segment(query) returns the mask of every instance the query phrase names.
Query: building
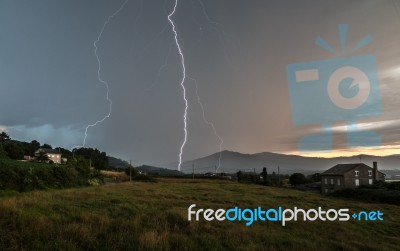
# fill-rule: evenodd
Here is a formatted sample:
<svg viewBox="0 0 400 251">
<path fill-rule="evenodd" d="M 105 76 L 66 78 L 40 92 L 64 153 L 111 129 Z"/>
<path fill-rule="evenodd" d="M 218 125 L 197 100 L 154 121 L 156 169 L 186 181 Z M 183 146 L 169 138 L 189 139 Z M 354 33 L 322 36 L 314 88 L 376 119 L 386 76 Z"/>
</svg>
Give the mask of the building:
<svg viewBox="0 0 400 251">
<path fill-rule="evenodd" d="M 30 161 L 34 159 L 34 158 L 28 155 L 24 155 L 23 157 L 23 161 Z"/>
<path fill-rule="evenodd" d="M 36 158 L 39 154 L 41 152 L 45 153 L 49 160 L 48 162 L 57 163 L 55 164 L 60 164 L 62 163 L 61 152 L 60 154 L 57 150 L 45 148 L 39 148 L 39 149 L 35 151 L 35 156 Z"/>
<path fill-rule="evenodd" d="M 339 164 L 329 169 L 321 174 L 321 193 L 329 193 L 334 191 L 343 189 L 348 188 L 355 188 L 361 185 L 371 185 L 375 181 L 385 181 L 385 174 L 378 171 L 377 162 L 373 162 L 373 168 L 363 163 L 349 164 Z"/>
</svg>

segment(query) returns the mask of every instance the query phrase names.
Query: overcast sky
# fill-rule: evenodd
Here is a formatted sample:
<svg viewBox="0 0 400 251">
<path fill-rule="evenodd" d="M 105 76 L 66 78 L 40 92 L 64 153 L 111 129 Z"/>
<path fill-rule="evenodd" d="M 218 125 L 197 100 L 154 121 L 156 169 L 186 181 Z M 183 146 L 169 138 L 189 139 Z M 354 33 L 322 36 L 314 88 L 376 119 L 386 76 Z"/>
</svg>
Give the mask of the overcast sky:
<svg viewBox="0 0 400 251">
<path fill-rule="evenodd" d="M 220 142 L 209 123 L 204 120 L 193 79 L 197 81 L 199 98 L 202 102 L 206 120 L 213 123 L 217 132 L 224 142 L 222 149 L 250 153 L 267 151 L 287 153 L 297 152 L 300 137 L 320 131 L 319 125 L 298 126 L 293 123 L 286 69 L 287 64 L 373 54 L 376 58 L 382 109 L 382 114 L 358 121 L 359 127 L 377 131 L 382 140 L 382 149 L 372 150 L 377 154 L 398 152 L 400 141 L 400 86 L 400 1 L 297 0 L 255 1 L 180 0 L 173 17 L 186 63 L 188 110 L 188 140 L 183 150 L 183 161 L 218 152 Z M 8 132 L 12 138 L 27 141 L 33 140 L 67 148 L 82 144 L 86 126 L 102 119 L 109 111 L 105 85 L 99 81 L 97 74 L 99 68 L 94 51 L 94 44 L 108 18 L 116 12 L 125 1 L 75 0 L 0 0 L 0 129 Z M 180 83 L 182 76 L 181 62 L 167 16 L 172 11 L 174 0 L 148 1 L 129 0 L 123 7 L 106 25 L 97 44 L 101 64 L 100 77 L 109 84 L 109 96 L 113 103 L 111 116 L 102 123 L 89 129 L 85 146 L 98 148 L 114 156 L 132 160 L 136 164 L 158 164 L 176 162 L 183 139 L 183 121 L 184 103 Z M 321 36 L 335 49 L 340 51 L 341 45 L 337 24 L 349 24 L 346 46 L 352 48 L 369 33 L 373 41 L 356 52 L 347 51 L 334 55 L 315 44 L 316 37 Z M 338 121 L 333 125 L 335 154 L 366 152 L 356 148 L 348 150 L 345 143 L 346 122 Z"/>
</svg>

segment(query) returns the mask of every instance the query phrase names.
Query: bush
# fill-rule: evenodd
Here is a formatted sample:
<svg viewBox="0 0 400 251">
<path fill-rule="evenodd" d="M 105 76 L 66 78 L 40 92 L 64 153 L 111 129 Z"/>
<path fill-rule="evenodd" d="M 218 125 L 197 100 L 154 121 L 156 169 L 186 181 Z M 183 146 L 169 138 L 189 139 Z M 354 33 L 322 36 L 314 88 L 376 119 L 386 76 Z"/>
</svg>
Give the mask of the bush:
<svg viewBox="0 0 400 251">
<path fill-rule="evenodd" d="M 158 181 L 153 177 L 148 175 L 138 175 L 134 177 L 132 177 L 132 180 L 136 181 L 149 182 L 154 182 Z"/>
<path fill-rule="evenodd" d="M 93 179 L 89 179 L 88 182 L 90 186 L 99 186 L 103 184 L 103 181 L 97 178 L 91 178 Z"/>
<path fill-rule="evenodd" d="M 240 171 L 238 172 L 237 173 L 237 177 L 239 182 L 246 183 L 258 183 L 260 182 L 260 178 L 258 174 L 248 172 L 244 172 Z"/>
<path fill-rule="evenodd" d="M 105 184 L 104 177 L 100 172 L 99 170 L 92 170 L 89 175 L 88 183 L 93 186 L 94 184 L 95 186 Z"/>
<path fill-rule="evenodd" d="M 295 173 L 291 175 L 289 179 L 290 184 L 293 186 L 304 184 L 308 181 L 307 180 L 305 176 L 303 174 L 299 173 Z"/>
<path fill-rule="evenodd" d="M 336 191 L 330 194 L 331 196 L 338 197 L 348 198 L 361 200 L 363 201 L 381 203 L 387 203 L 391 204 L 400 205 L 400 191 L 396 190 L 379 189 L 367 188 L 359 188 L 357 189 L 345 189 Z"/>
<path fill-rule="evenodd" d="M 8 189 L 12 190 L 16 190 L 20 192 L 38 189 L 55 188 L 62 188 L 86 185 L 89 185 L 89 179 L 95 178 L 102 182 L 102 176 L 98 173 L 87 172 L 87 169 L 77 165 L 62 165 L 46 164 L 30 162 L 24 162 L 2 159 L 4 160 L 0 160 L 0 189 L 4 190 Z"/>
<path fill-rule="evenodd" d="M 133 168 L 126 168 L 125 170 L 125 174 L 129 176 L 130 176 L 131 173 L 132 177 L 134 177 L 138 175 L 139 175 L 138 170 L 136 168 L 132 167 Z"/>
<path fill-rule="evenodd" d="M 387 189 L 390 190 L 395 190 L 400 191 L 400 181 L 398 182 L 393 182 L 388 184 Z"/>
<path fill-rule="evenodd" d="M 380 181 L 374 181 L 373 185 L 371 187 L 375 189 L 384 189 L 388 187 L 389 183 L 388 183 L 384 181 L 378 180 Z"/>
</svg>

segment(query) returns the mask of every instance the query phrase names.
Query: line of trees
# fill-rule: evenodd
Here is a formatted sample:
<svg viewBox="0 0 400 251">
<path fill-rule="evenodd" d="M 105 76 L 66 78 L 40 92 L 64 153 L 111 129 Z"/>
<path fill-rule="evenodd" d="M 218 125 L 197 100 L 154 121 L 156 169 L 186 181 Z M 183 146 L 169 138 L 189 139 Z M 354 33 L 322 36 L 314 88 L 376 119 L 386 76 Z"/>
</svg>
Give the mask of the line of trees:
<svg viewBox="0 0 400 251">
<path fill-rule="evenodd" d="M 278 186 L 282 184 L 282 181 L 289 178 L 289 175 L 285 174 L 286 175 L 280 174 L 279 175 L 274 172 L 273 172 L 269 174 L 268 175 L 267 170 L 264 166 L 262 173 L 251 172 L 247 172 L 239 171 L 236 173 L 238 181 L 240 182 L 251 183 L 256 183 L 265 185 L 270 186 Z"/>
<path fill-rule="evenodd" d="M 103 183 L 103 178 L 98 170 L 90 170 L 88 162 L 83 157 L 79 157 L 66 165 L 47 164 L 31 162 L 21 162 L 13 160 L 4 159 L 0 159 L 0 189 L 5 190 L 15 190 L 21 192 L 29 191 L 38 189 L 57 188 L 64 188 L 90 185 L 95 182 L 99 184 Z"/>
<path fill-rule="evenodd" d="M 53 149 L 51 145 L 47 144 L 41 145 L 38 141 L 34 140 L 29 143 L 11 139 L 7 133 L 3 132 L 0 135 L 0 189 L 7 189 L 16 190 L 21 192 L 38 189 L 55 188 L 60 188 L 89 185 L 97 185 L 103 183 L 103 178 L 99 171 L 90 169 L 91 165 L 97 168 L 95 169 L 100 169 L 108 167 L 108 159 L 105 152 L 100 152 L 98 149 L 86 148 L 75 149 L 72 151 L 59 147 L 54 149 L 61 154 L 63 158 L 69 159 L 65 165 L 50 164 L 44 164 L 43 162 L 48 163 L 48 157 L 45 152 L 40 151 L 35 155 L 36 150 L 42 148 Z M 34 162 L 24 162 L 16 161 L 24 158 L 24 156 L 36 157 Z"/>
<path fill-rule="evenodd" d="M 108 158 L 106 154 L 106 152 L 102 152 L 97 149 L 89 148 L 79 148 L 73 150 L 73 155 L 83 156 L 86 159 L 91 161 L 91 165 L 97 169 L 108 169 L 109 163 Z"/>
<path fill-rule="evenodd" d="M 294 186 L 305 184 L 309 183 L 320 182 L 321 180 L 320 174 L 318 173 L 313 174 L 306 177 L 303 173 L 294 173 L 289 176 L 288 174 L 278 174 L 274 171 L 268 175 L 267 170 L 268 168 L 264 167 L 261 173 L 252 172 L 248 172 L 238 171 L 236 174 L 239 182 L 250 183 L 256 183 L 269 186 L 281 186 L 284 180 L 288 180 L 291 185 Z"/>
<path fill-rule="evenodd" d="M 24 156 L 36 157 L 36 160 L 40 162 L 44 162 L 48 159 L 45 153 L 39 153 L 38 156 L 35 156 L 35 151 L 40 148 L 53 149 L 52 145 L 46 144 L 41 145 L 36 139 L 30 142 L 23 142 L 11 139 L 9 135 L 5 132 L 0 132 L 0 159 L 7 159 L 20 160 L 24 159 Z M 102 152 L 97 149 L 89 148 L 79 148 L 72 151 L 57 146 L 54 150 L 58 151 L 62 156 L 62 158 L 66 158 L 69 161 L 75 160 L 80 157 L 85 158 L 88 162 L 91 162 L 91 166 L 95 167 L 97 169 L 107 169 L 109 164 L 108 159 L 106 152 Z"/>
<path fill-rule="evenodd" d="M 40 143 L 38 141 L 34 140 L 30 143 L 26 142 L 21 142 L 16 140 L 12 140 L 9 135 L 5 132 L 1 132 L 0 135 L 0 158 L 8 158 L 17 160 L 22 159 L 23 159 L 24 155 L 30 156 L 34 156 L 34 152 L 40 147 Z M 45 145 L 43 146 L 47 146 L 49 145 Z"/>
</svg>

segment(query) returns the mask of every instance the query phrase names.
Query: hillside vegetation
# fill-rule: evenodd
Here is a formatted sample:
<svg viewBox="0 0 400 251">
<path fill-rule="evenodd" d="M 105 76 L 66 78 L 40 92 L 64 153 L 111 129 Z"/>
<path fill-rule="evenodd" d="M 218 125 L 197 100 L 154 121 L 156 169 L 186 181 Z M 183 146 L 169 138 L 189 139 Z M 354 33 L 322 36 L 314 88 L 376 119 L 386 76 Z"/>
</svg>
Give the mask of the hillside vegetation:
<svg viewBox="0 0 400 251">
<path fill-rule="evenodd" d="M 90 170 L 88 165 L 86 165 L 85 161 L 78 161 L 72 162 L 67 165 L 48 164 L 44 163 L 30 162 L 24 162 L 7 159 L 0 159 L 0 190 L 14 190 L 22 192 L 40 189 L 57 188 L 64 188 L 89 185 L 93 182 L 100 183 L 102 178 L 96 170 Z"/>
<path fill-rule="evenodd" d="M 396 250 L 400 241 L 400 207 L 395 205 L 381 204 L 370 204 L 335 198 L 288 189 L 270 187 L 226 181 L 196 181 L 181 179 L 160 179 L 157 183 L 129 182 L 98 187 L 72 188 L 74 189 L 36 191 L 18 194 L 0 191 L 0 250 Z M 225 209 L 235 206 L 254 208 L 258 206 L 275 208 L 279 206 L 290 208 L 297 206 L 305 209 L 321 207 L 326 208 L 350 208 L 350 210 L 381 210 L 384 214 L 384 222 L 360 222 L 353 220 L 346 222 L 301 222 L 288 222 L 284 228 L 277 222 L 256 222 L 248 228 L 244 222 L 212 221 L 187 222 L 187 207 L 194 203 L 199 208 Z"/>
</svg>

